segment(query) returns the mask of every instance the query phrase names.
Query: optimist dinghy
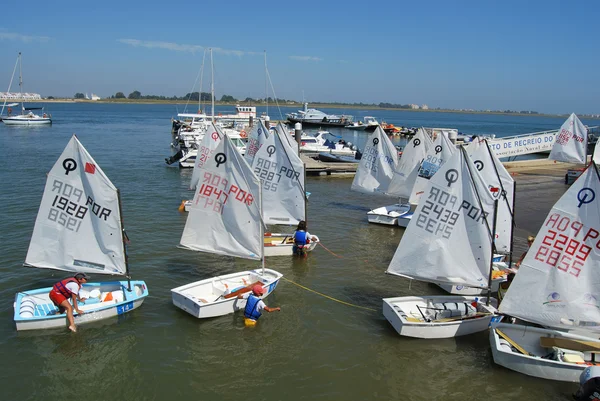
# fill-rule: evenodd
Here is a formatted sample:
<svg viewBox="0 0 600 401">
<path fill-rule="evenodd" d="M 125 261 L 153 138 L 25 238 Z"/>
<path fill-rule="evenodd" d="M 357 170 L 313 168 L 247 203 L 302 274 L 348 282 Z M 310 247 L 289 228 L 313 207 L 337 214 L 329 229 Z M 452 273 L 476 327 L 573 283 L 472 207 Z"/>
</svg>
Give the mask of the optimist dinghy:
<svg viewBox="0 0 600 401">
<path fill-rule="evenodd" d="M 580 374 L 588 364 L 597 364 L 595 356 L 600 346 L 597 339 L 600 335 L 600 244 L 597 240 L 600 236 L 600 172 L 593 162 L 552 208 L 522 263 L 499 308 L 501 313 L 547 327 L 543 329 L 524 325 L 497 325 L 489 335 L 495 363 L 505 367 L 528 375 L 552 380 L 577 381 Z M 558 342 L 559 338 L 586 342 L 586 347 L 564 341 Z M 556 338 L 551 343 L 546 337 Z"/>
<path fill-rule="evenodd" d="M 483 288 L 487 287 L 488 298 L 486 303 L 476 301 L 474 297 L 450 296 L 395 297 L 383 299 L 383 314 L 400 335 L 421 338 L 444 338 L 465 335 L 486 330 L 496 310 L 490 296 L 494 225 L 497 206 L 497 200 L 493 199 L 465 150 L 461 147 L 440 169 L 429 181 L 425 188 L 422 200 L 417 207 L 413 221 L 407 228 L 386 273 L 439 284 L 462 285 Z"/>
<path fill-rule="evenodd" d="M 74 274 L 78 272 L 91 274 L 124 275 L 128 279 L 124 281 L 85 283 L 79 295 L 87 301 L 78 304 L 84 315 L 74 313 L 75 324 L 79 325 L 123 314 L 140 306 L 149 292 L 144 281 L 131 281 L 125 247 L 127 242 L 123 226 L 119 191 L 74 135 L 48 175 L 44 192 L 24 265 L 30 267 L 68 271 Z M 68 327 L 66 314 L 57 314 L 58 310 L 49 297 L 52 287 L 20 292 L 15 296 L 14 309 L 14 319 L 17 330 L 27 330 Z"/>
<path fill-rule="evenodd" d="M 200 168 L 199 180 L 192 205 L 190 209 L 180 243 L 181 247 L 189 250 L 257 260 L 262 260 L 262 269 L 251 270 L 209 278 L 175 288 L 171 290 L 173 304 L 197 318 L 204 318 L 227 315 L 245 307 L 246 299 L 237 299 L 237 295 L 250 291 L 253 285 L 258 283 L 266 289 L 265 297 L 275 289 L 282 275 L 276 271 L 264 268 L 264 259 L 261 182 L 227 136 L 223 136 L 220 142 L 208 159 Z"/>
</svg>

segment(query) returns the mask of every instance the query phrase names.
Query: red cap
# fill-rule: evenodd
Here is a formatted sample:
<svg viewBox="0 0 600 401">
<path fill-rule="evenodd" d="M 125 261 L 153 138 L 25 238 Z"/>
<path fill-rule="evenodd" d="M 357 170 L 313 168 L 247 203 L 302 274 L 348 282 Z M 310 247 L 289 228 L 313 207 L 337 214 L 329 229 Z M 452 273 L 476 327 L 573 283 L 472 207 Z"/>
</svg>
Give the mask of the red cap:
<svg viewBox="0 0 600 401">
<path fill-rule="evenodd" d="M 252 289 L 253 293 L 257 295 L 262 295 L 266 292 L 263 286 L 257 284 L 252 287 Z"/>
</svg>

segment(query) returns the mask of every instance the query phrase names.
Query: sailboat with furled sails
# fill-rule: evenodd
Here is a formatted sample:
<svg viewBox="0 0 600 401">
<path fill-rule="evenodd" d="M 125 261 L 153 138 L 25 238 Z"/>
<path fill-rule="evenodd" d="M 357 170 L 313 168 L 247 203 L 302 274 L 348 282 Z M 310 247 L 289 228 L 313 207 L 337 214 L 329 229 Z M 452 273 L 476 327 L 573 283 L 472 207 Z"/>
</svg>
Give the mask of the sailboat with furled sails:
<svg viewBox="0 0 600 401">
<path fill-rule="evenodd" d="M 130 281 L 129 266 L 125 248 L 127 240 L 123 227 L 120 193 L 74 135 L 48 175 L 45 188 L 24 265 L 30 267 L 61 270 L 76 273 L 123 275 L 127 277 L 126 281 L 84 283 L 78 295 L 86 300 L 77 304 L 84 314 L 74 313 L 74 320 L 77 325 L 105 319 L 128 312 L 140 306 L 149 292 L 144 281 Z M 67 316 L 60 313 L 49 297 L 51 287 L 17 293 L 14 305 L 14 320 L 18 330 L 28 330 L 67 327 Z"/>
<path fill-rule="evenodd" d="M 223 275 L 202 280 L 175 288 L 171 290 L 173 304 L 197 318 L 207 318 L 225 315 L 244 308 L 247 300 L 236 296 L 250 291 L 254 285 L 260 285 L 265 289 L 264 298 L 274 290 L 282 276 L 279 272 L 264 267 L 263 228 L 261 182 L 244 159 L 239 153 L 227 135 L 223 135 L 219 143 L 203 165 L 199 167 L 199 179 L 180 242 L 180 247 L 190 250 L 262 261 L 262 268 Z"/>
</svg>

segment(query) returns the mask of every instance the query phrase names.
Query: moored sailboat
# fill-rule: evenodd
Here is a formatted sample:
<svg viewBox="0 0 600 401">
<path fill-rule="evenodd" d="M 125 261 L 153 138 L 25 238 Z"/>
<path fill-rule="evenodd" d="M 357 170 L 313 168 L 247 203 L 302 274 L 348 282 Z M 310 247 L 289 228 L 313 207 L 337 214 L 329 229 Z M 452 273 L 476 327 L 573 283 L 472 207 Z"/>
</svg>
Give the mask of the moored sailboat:
<svg viewBox="0 0 600 401">
<path fill-rule="evenodd" d="M 175 288 L 171 290 L 174 305 L 198 318 L 205 318 L 225 315 L 236 311 L 245 307 L 246 300 L 236 296 L 250 291 L 254 285 L 259 284 L 265 289 L 264 297 L 268 296 L 276 287 L 282 275 L 278 272 L 264 267 L 264 258 L 261 183 L 227 136 L 223 136 L 220 142 L 208 159 L 200 168 L 201 174 L 180 243 L 180 247 L 191 250 L 262 261 L 262 268 L 209 278 Z"/>
<path fill-rule="evenodd" d="M 494 224 L 497 204 L 485 187 L 481 177 L 462 147 L 440 169 L 429 181 L 413 217 L 413 222 L 407 228 L 386 273 L 417 280 L 443 284 L 459 284 L 489 289 L 487 302 L 478 302 L 475 297 L 455 296 L 396 297 L 383 299 L 383 314 L 400 335 L 421 338 L 444 338 L 469 334 L 485 330 L 496 310 L 489 295 L 493 247 Z"/>
<path fill-rule="evenodd" d="M 100 282 L 83 284 L 81 297 L 88 299 L 78 306 L 86 313 L 74 315 L 75 324 L 83 324 L 123 314 L 140 306 L 149 292 L 144 281 L 131 281 L 125 247 L 126 239 L 123 227 L 119 192 L 74 135 L 48 175 L 44 192 L 24 265 L 30 267 L 61 270 L 76 273 L 123 275 L 127 277 L 127 281 Z M 49 297 L 50 287 L 17 293 L 14 305 L 14 320 L 18 330 L 28 330 L 67 327 L 67 317 L 63 314 L 57 314 L 58 310 Z"/>
</svg>

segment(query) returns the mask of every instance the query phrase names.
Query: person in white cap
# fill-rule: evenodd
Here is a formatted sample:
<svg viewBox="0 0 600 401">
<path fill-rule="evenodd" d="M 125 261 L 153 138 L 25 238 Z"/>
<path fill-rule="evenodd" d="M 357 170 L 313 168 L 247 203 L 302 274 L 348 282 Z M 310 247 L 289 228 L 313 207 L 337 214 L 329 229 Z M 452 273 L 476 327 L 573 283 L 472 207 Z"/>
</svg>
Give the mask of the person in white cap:
<svg viewBox="0 0 600 401">
<path fill-rule="evenodd" d="M 82 284 L 86 283 L 89 277 L 84 273 L 77 273 L 74 277 L 63 280 L 55 284 L 49 294 L 50 299 L 58 308 L 61 314 L 66 312 L 69 323 L 69 329 L 73 332 L 78 331 L 74 322 L 73 309 L 79 314 L 83 314 L 85 312 L 78 308 L 77 300 L 83 301 L 85 299 L 79 298 L 79 291 L 81 288 Z M 73 307 L 69 301 L 71 299 Z"/>
</svg>

